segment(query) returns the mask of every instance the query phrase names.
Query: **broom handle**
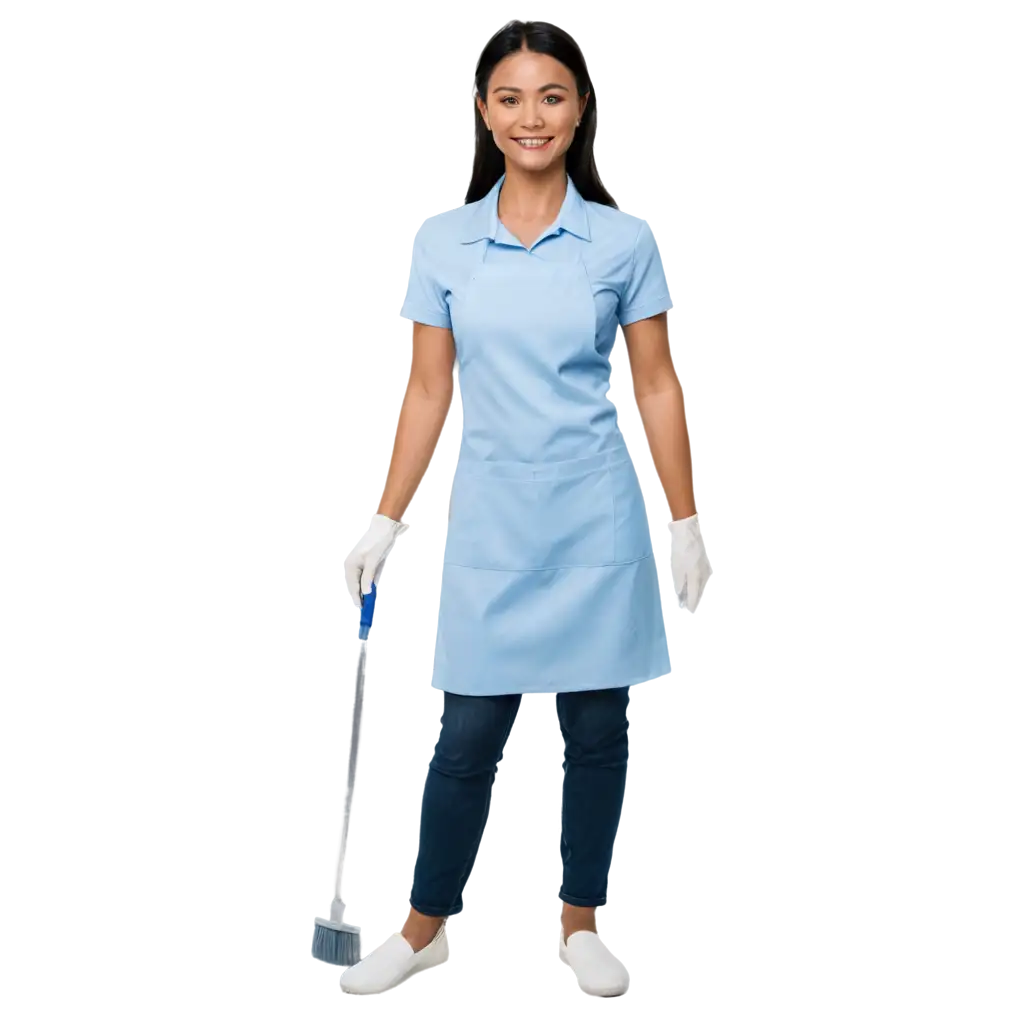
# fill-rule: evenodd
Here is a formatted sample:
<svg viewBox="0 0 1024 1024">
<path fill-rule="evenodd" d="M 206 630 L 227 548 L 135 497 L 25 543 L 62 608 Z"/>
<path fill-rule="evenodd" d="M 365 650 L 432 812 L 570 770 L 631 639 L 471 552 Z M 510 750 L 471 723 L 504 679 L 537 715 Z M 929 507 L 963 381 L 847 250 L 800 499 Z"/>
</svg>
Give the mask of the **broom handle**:
<svg viewBox="0 0 1024 1024">
<path fill-rule="evenodd" d="M 346 878 L 345 857 L 345 849 L 348 845 L 348 838 L 349 796 L 346 792 L 339 798 L 338 847 L 335 855 L 333 877 L 328 897 L 333 900 L 340 902 L 344 899 Z"/>
<path fill-rule="evenodd" d="M 348 715 L 344 753 L 345 769 L 344 788 L 338 800 L 338 842 L 331 888 L 328 897 L 341 901 L 346 897 L 351 873 L 348 863 L 348 847 L 352 816 L 352 808 L 358 777 L 359 754 L 357 737 L 366 731 L 366 641 L 355 634 L 352 639 L 355 664 L 352 676 L 352 705 Z"/>
</svg>

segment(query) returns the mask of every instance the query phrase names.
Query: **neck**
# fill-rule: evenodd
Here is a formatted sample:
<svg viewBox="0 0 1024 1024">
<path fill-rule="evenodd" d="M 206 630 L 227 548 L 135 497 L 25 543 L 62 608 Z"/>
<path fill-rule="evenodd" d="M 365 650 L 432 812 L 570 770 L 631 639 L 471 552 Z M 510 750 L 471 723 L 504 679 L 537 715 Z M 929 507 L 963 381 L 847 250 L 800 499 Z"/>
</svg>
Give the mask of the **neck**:
<svg viewBox="0 0 1024 1024">
<path fill-rule="evenodd" d="M 498 215 L 525 222 L 539 221 L 550 222 L 556 217 L 565 199 L 568 186 L 567 175 L 564 162 L 537 172 L 526 171 L 506 163 L 505 179 L 502 183 L 498 199 Z"/>
</svg>

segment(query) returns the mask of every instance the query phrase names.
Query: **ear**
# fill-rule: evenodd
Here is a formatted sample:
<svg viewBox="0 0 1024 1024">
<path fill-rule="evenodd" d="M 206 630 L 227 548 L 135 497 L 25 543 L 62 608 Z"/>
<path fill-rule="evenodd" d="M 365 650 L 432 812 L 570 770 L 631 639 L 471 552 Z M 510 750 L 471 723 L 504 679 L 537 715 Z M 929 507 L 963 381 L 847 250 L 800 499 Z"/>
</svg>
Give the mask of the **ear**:
<svg viewBox="0 0 1024 1024">
<path fill-rule="evenodd" d="M 590 92 L 588 91 L 580 98 L 579 113 L 578 115 L 581 120 L 588 101 L 590 97 Z"/>
<path fill-rule="evenodd" d="M 489 131 L 489 126 L 487 123 L 486 106 L 480 98 L 476 97 L 475 101 L 482 120 L 484 121 L 485 125 Z"/>
</svg>

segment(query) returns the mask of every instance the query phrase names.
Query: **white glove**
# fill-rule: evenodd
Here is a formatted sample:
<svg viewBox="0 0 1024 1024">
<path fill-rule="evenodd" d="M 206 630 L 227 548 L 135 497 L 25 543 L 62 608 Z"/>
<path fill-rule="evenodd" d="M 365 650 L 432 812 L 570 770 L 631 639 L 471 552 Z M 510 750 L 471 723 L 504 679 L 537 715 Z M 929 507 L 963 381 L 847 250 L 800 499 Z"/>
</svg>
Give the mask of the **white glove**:
<svg viewBox="0 0 1024 1024">
<path fill-rule="evenodd" d="M 385 560 L 397 537 L 408 529 L 408 524 L 395 521 L 379 513 L 373 515 L 369 528 L 346 559 L 344 564 L 347 587 L 357 608 L 362 608 L 362 594 L 370 594 L 373 583 L 379 582 Z"/>
<path fill-rule="evenodd" d="M 706 554 L 698 523 L 698 517 L 696 513 L 690 517 L 671 522 L 669 528 L 672 535 L 671 565 L 675 590 L 681 607 L 685 606 L 691 613 L 695 611 L 707 581 L 713 571 Z"/>
</svg>

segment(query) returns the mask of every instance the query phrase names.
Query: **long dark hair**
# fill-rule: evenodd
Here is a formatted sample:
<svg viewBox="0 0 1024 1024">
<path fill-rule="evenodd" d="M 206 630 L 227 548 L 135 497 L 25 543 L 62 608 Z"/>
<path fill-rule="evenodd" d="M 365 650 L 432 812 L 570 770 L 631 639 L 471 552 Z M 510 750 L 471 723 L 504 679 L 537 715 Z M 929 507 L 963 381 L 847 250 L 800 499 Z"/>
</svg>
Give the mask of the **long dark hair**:
<svg viewBox="0 0 1024 1024">
<path fill-rule="evenodd" d="M 566 170 L 583 199 L 619 208 L 601 181 L 594 160 L 593 148 L 597 125 L 597 108 L 596 97 L 583 55 L 575 40 L 563 30 L 547 22 L 514 20 L 507 23 L 488 41 L 479 58 L 475 73 L 475 92 L 485 103 L 491 75 L 496 64 L 507 56 L 522 49 L 550 55 L 568 68 L 574 74 L 580 98 L 589 91 L 590 95 L 572 143 L 566 153 Z M 485 196 L 505 171 L 505 157 L 494 141 L 481 115 L 474 95 L 475 149 L 472 175 L 465 199 L 466 203 L 477 201 Z"/>
</svg>

